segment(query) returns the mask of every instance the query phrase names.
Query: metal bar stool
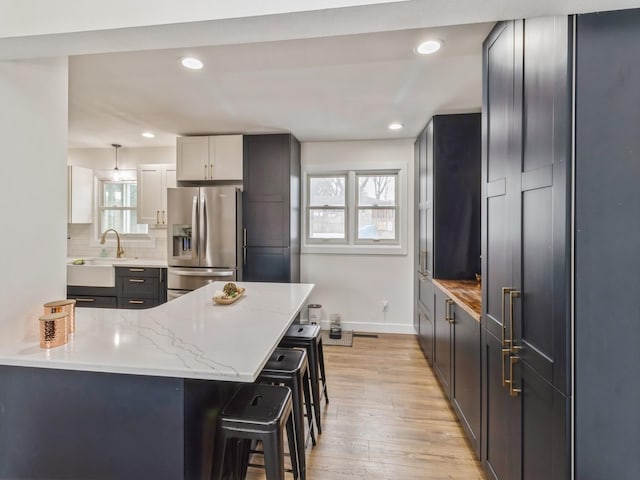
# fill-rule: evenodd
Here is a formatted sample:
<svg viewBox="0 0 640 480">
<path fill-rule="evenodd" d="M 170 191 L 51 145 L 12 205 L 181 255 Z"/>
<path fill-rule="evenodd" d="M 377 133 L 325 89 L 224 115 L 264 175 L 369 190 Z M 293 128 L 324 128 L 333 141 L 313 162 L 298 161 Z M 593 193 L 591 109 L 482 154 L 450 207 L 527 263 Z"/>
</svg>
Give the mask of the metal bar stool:
<svg viewBox="0 0 640 480">
<path fill-rule="evenodd" d="M 221 412 L 214 450 L 212 479 L 218 480 L 222 478 L 224 461 L 228 442 L 234 439 L 246 444 L 252 441 L 261 441 L 263 445 L 266 476 L 267 480 L 284 480 L 284 454 L 283 441 L 284 427 L 286 426 L 292 468 L 294 479 L 298 479 L 297 449 L 295 440 L 294 423 L 292 412 L 292 393 L 288 387 L 252 383 L 242 385 Z M 234 477 L 245 478 L 247 462 L 236 462 Z M 248 446 L 236 450 L 248 452 Z M 240 453 L 239 458 L 245 458 Z"/>
<path fill-rule="evenodd" d="M 292 390 L 294 424 L 298 453 L 298 462 L 301 480 L 306 480 L 305 437 L 305 426 L 303 402 L 306 406 L 309 432 L 314 445 L 316 444 L 315 435 L 313 429 L 313 415 L 311 395 L 309 380 L 309 371 L 306 351 L 301 349 L 276 348 L 260 374 L 257 381 L 262 383 L 277 384 L 283 384 Z"/>
<path fill-rule="evenodd" d="M 322 393 L 324 396 L 326 404 L 329 403 L 327 388 L 321 332 L 319 325 L 292 325 L 288 330 L 279 345 L 281 347 L 293 347 L 304 348 L 307 352 L 309 364 L 309 372 L 311 383 L 311 387 L 316 424 L 318 429 L 318 433 L 322 434 L 321 421 L 321 412 L 320 405 L 321 401 L 320 386 L 322 382 Z"/>
</svg>

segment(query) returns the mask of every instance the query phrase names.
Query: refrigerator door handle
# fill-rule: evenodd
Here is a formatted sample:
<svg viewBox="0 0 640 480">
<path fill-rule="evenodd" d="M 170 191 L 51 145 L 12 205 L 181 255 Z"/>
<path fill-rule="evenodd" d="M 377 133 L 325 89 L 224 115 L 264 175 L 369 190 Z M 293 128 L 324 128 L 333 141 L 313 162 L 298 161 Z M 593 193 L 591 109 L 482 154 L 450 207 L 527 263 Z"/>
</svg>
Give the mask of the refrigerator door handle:
<svg viewBox="0 0 640 480">
<path fill-rule="evenodd" d="M 198 195 L 194 195 L 192 202 L 192 233 L 191 237 L 195 244 L 195 253 L 196 261 L 199 257 L 199 241 L 198 224 L 199 214 Z"/>
<path fill-rule="evenodd" d="M 199 220 L 200 222 L 200 236 L 199 238 L 201 246 L 200 265 L 205 265 L 203 263 L 207 256 L 208 229 L 207 220 L 207 208 L 206 195 L 201 192 L 200 197 L 201 211 Z"/>
<path fill-rule="evenodd" d="M 176 275 L 184 276 L 203 277 L 233 277 L 235 273 L 233 270 L 221 271 L 194 271 L 194 269 L 179 269 L 172 267 L 170 273 Z"/>
<path fill-rule="evenodd" d="M 247 229 L 243 227 L 243 243 L 242 247 L 243 251 L 243 265 L 246 265 L 247 261 Z"/>
</svg>

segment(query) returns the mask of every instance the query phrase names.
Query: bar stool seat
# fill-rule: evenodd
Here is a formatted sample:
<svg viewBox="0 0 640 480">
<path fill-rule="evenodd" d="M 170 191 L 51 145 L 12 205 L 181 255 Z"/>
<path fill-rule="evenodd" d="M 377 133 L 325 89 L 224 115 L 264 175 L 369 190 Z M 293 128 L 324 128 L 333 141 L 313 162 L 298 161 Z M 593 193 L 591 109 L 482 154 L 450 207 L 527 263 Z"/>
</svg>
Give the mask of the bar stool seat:
<svg viewBox="0 0 640 480">
<path fill-rule="evenodd" d="M 242 385 L 221 412 L 218 428 L 218 434 L 215 440 L 212 479 L 218 480 L 222 478 L 224 461 L 228 442 L 233 439 L 243 442 L 247 446 L 243 449 L 248 452 L 248 444 L 252 441 L 261 441 L 263 445 L 266 476 L 267 480 L 284 480 L 284 461 L 283 434 L 286 427 L 294 480 L 298 478 L 297 452 L 292 411 L 292 393 L 288 387 L 252 383 Z M 241 465 L 238 461 L 233 476 L 243 478 L 246 472 L 247 462 Z"/>
<path fill-rule="evenodd" d="M 279 345 L 281 347 L 294 348 L 292 347 L 303 348 L 307 351 L 309 366 L 309 372 L 315 417 L 318 433 L 322 434 L 321 421 L 321 407 L 320 409 L 321 397 L 320 384 L 322 384 L 322 391 L 326 404 L 329 403 L 322 343 L 321 330 L 319 325 L 300 325 L 294 324 L 288 329 Z"/>
<path fill-rule="evenodd" d="M 291 389 L 292 393 L 294 426 L 298 451 L 298 463 L 301 480 L 306 480 L 305 435 L 305 423 L 303 406 L 306 405 L 309 431 L 313 444 L 316 444 L 314 432 L 313 413 L 309 377 L 309 371 L 306 350 L 293 348 L 276 348 L 268 360 L 258 378 L 258 382 L 272 384 L 283 384 Z"/>
</svg>

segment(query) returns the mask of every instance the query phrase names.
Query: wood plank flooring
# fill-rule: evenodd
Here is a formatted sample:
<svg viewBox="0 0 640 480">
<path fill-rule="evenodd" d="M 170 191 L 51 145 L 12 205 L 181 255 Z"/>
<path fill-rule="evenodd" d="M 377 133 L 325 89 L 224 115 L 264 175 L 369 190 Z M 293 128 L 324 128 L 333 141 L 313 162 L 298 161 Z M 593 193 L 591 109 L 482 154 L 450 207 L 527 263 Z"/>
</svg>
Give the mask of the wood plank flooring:
<svg viewBox="0 0 640 480">
<path fill-rule="evenodd" d="M 342 346 L 324 346 L 330 404 L 323 407 L 323 432 L 316 446 L 307 452 L 307 480 L 442 480 L 485 480 L 484 475 L 432 371 L 426 362 L 415 337 L 411 335 L 379 335 L 379 338 L 355 337 L 351 348 Z M 263 470 L 250 468 L 248 478 L 258 480 L 265 478 Z"/>
</svg>

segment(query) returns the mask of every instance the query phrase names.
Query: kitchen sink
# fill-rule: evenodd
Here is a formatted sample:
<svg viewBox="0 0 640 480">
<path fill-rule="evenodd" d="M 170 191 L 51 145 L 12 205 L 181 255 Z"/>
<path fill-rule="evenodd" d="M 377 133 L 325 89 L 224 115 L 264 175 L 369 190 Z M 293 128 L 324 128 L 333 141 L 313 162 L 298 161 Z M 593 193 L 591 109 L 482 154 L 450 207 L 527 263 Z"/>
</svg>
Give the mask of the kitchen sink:
<svg viewBox="0 0 640 480">
<path fill-rule="evenodd" d="M 125 264 L 134 260 L 130 258 L 90 257 L 83 259 L 85 263 L 81 265 L 74 265 L 73 261 L 77 259 L 69 259 L 67 263 L 67 285 L 72 286 L 115 287 L 115 271 L 114 264 Z"/>
<path fill-rule="evenodd" d="M 114 265 L 125 264 L 133 260 L 129 258 L 119 258 L 121 259 L 113 258 L 107 258 L 102 257 L 98 258 L 90 258 L 84 259 L 85 263 L 84 266 L 100 266 L 107 265 L 112 266 Z"/>
</svg>

